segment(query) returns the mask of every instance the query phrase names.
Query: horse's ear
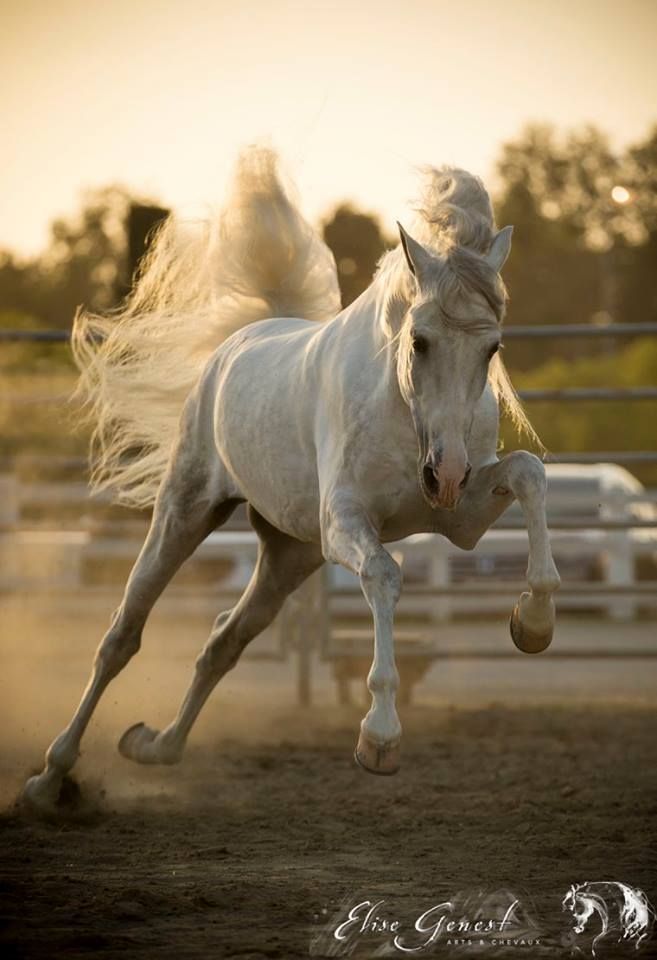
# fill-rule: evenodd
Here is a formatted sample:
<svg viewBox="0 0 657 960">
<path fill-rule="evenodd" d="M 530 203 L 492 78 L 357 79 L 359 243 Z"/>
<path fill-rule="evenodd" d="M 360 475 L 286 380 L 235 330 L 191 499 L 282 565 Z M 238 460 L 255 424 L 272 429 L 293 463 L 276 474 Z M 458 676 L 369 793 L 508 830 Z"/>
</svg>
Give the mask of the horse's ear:
<svg viewBox="0 0 657 960">
<path fill-rule="evenodd" d="M 402 246 L 409 269 L 415 278 L 421 283 L 423 276 L 426 276 L 431 264 L 435 259 L 422 245 L 411 237 L 405 230 L 399 222 L 397 222 Z"/>
<path fill-rule="evenodd" d="M 513 230 L 513 226 L 506 226 L 496 234 L 486 258 L 496 272 L 500 272 L 510 252 Z"/>
</svg>

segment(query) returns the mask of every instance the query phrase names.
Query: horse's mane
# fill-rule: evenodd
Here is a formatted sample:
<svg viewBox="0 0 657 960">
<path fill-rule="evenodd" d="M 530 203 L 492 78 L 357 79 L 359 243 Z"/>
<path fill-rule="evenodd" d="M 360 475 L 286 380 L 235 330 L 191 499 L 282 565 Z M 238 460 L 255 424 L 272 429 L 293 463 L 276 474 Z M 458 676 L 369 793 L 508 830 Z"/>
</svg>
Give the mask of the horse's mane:
<svg viewBox="0 0 657 960">
<path fill-rule="evenodd" d="M 419 196 L 412 208 L 415 215 L 410 232 L 416 240 L 443 258 L 447 267 L 437 275 L 436 294 L 441 301 L 456 288 L 481 294 L 492 309 L 499 323 L 503 323 L 508 295 L 500 277 L 485 259 L 497 231 L 490 197 L 481 179 L 457 167 L 421 167 L 421 183 Z M 489 381 L 502 410 L 508 415 L 518 432 L 523 432 L 537 444 L 542 445 L 524 410 L 501 358 L 498 353 L 490 363 Z M 376 274 L 385 281 L 387 304 L 408 304 L 413 295 L 412 281 L 400 245 L 382 257 Z"/>
</svg>

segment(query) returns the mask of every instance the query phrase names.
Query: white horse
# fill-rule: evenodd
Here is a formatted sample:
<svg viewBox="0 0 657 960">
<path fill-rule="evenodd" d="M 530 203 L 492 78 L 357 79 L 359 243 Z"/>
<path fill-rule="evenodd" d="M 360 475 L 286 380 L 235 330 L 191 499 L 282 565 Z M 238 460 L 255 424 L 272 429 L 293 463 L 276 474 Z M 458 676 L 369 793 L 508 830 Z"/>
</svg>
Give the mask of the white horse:
<svg viewBox="0 0 657 960">
<path fill-rule="evenodd" d="M 301 216 L 279 178 L 274 154 L 252 147 L 240 157 L 235 184 L 222 214 L 199 236 L 185 236 L 173 222 L 164 227 L 127 307 L 117 318 L 76 317 L 74 347 L 82 373 L 81 386 L 95 421 L 95 484 L 115 489 L 121 502 L 154 506 L 151 526 L 110 627 L 98 649 L 91 678 L 71 722 L 47 750 L 45 771 L 28 781 L 24 796 L 36 805 L 52 805 L 77 758 L 82 735 L 105 688 L 137 651 L 147 615 L 172 576 L 200 543 L 244 501 L 261 544 L 254 574 L 238 604 L 217 617 L 176 719 L 160 733 L 141 723 L 125 732 L 118 746 L 123 756 L 140 763 L 177 763 L 203 703 L 249 642 L 273 620 L 287 596 L 327 559 L 357 573 L 374 620 L 374 654 L 368 682 L 373 704 L 362 722 L 355 757 L 368 772 L 390 775 L 398 770 L 401 728 L 395 706 L 398 677 L 394 659 L 393 614 L 403 585 L 399 566 L 381 544 L 421 531 L 439 532 L 460 547 L 470 550 L 516 497 L 525 513 L 529 537 L 528 589 L 511 614 L 511 633 L 518 648 L 535 653 L 549 645 L 554 625 L 553 593 L 559 585 L 546 527 L 544 466 L 538 457 L 520 450 L 498 460 L 498 400 L 520 426 L 529 427 L 498 355 L 506 294 L 499 274 L 510 250 L 512 227 L 496 232 L 489 197 L 480 180 L 461 170 L 427 168 L 413 238 L 400 227 L 401 245 L 385 256 L 370 287 L 341 313 L 334 259 Z"/>
</svg>

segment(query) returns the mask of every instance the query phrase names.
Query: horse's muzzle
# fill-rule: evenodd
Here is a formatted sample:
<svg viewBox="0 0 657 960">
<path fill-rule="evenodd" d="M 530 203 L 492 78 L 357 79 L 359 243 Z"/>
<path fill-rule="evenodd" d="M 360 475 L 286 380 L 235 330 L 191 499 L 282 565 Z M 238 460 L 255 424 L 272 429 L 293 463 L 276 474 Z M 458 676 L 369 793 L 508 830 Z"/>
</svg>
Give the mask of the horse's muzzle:
<svg viewBox="0 0 657 960">
<path fill-rule="evenodd" d="M 465 460 L 461 466 L 445 464 L 441 456 L 429 455 L 423 465 L 421 472 L 421 485 L 424 496 L 432 508 L 453 509 L 457 506 L 462 493 L 466 486 L 471 473 L 471 464 Z"/>
</svg>

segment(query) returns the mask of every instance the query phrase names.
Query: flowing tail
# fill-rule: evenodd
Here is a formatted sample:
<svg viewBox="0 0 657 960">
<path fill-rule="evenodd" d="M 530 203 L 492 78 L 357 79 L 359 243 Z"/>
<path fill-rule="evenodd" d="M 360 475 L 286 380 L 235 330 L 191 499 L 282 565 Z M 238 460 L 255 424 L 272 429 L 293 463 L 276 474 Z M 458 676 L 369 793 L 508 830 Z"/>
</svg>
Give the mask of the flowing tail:
<svg viewBox="0 0 657 960">
<path fill-rule="evenodd" d="M 280 178 L 276 153 L 265 147 L 250 147 L 241 154 L 225 207 L 215 221 L 190 228 L 169 218 L 159 230 L 125 307 L 105 318 L 79 310 L 73 328 L 73 353 L 80 372 L 77 395 L 86 405 L 93 429 L 90 453 L 92 488 L 111 491 L 120 503 L 143 509 L 153 503 L 176 435 L 183 405 L 211 354 L 230 334 L 252 322 L 272 316 L 294 316 L 316 321 L 331 319 L 340 310 L 340 295 L 333 256 L 314 229 L 305 221 Z"/>
</svg>

